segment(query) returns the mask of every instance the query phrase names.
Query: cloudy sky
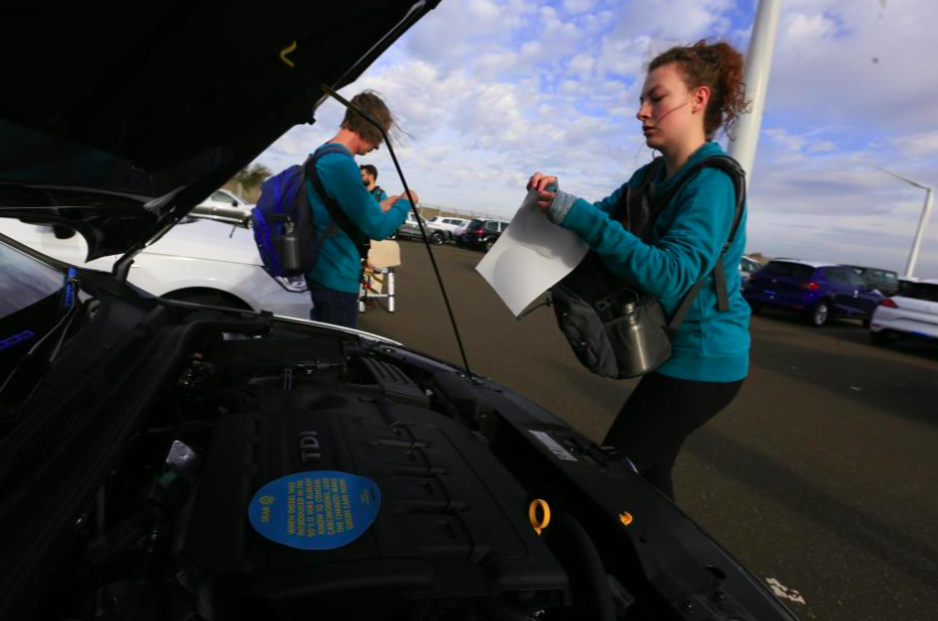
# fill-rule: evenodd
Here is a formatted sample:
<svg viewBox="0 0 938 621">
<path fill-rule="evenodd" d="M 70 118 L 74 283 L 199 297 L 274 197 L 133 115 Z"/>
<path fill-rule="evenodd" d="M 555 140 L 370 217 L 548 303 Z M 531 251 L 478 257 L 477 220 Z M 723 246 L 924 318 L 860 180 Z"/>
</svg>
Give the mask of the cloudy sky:
<svg viewBox="0 0 938 621">
<path fill-rule="evenodd" d="M 424 203 L 509 217 L 523 198 L 526 179 L 535 170 L 557 174 L 564 189 L 595 201 L 609 194 L 650 158 L 635 117 L 645 66 L 654 55 L 676 44 L 687 44 L 704 37 L 724 39 L 746 51 L 757 0 L 445 0 L 342 94 L 349 96 L 367 87 L 381 92 L 413 138 L 397 151 L 410 185 L 418 190 Z M 763 126 L 750 187 L 749 252 L 904 269 L 925 194 L 877 170 L 880 166 L 928 184 L 938 184 L 938 3 L 934 0 L 886 0 L 842 0 L 783 0 Z M 297 161 L 333 135 L 343 111 L 330 101 L 319 110 L 317 124 L 292 129 L 258 159 L 276 171 Z M 924 241 L 916 275 L 938 277 L 938 224 L 933 221 Z M 402 190 L 385 149 L 360 160 L 377 166 L 382 174 L 379 183 L 393 194 Z"/>
</svg>

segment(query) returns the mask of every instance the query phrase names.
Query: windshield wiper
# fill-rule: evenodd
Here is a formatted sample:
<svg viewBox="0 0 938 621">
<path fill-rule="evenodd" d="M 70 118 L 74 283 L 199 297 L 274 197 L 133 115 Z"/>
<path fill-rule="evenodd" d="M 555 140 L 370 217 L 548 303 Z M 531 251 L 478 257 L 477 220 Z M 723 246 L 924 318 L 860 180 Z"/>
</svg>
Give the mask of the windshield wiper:
<svg viewBox="0 0 938 621">
<path fill-rule="evenodd" d="M 16 417 L 16 409 L 31 397 L 51 364 L 57 357 L 76 317 L 80 314 L 81 304 L 78 296 L 79 288 L 78 271 L 71 267 L 66 271 L 64 284 L 59 294 L 60 299 L 58 317 L 56 324 L 26 353 L 13 369 L 0 387 L 0 418 L 8 419 Z"/>
</svg>

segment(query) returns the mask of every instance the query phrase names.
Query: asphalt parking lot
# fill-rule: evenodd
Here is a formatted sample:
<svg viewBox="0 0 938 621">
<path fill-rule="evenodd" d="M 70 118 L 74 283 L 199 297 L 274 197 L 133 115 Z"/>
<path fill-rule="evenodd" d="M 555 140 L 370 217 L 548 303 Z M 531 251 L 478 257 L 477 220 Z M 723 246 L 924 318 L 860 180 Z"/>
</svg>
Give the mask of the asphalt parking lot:
<svg viewBox="0 0 938 621">
<path fill-rule="evenodd" d="M 782 314 L 766 313 L 753 319 L 752 373 L 734 404 L 689 440 L 677 464 L 676 481 L 678 504 L 750 569 L 774 587 L 801 619 L 928 621 L 938 618 L 938 433 L 938 347 L 916 344 L 889 349 L 874 347 L 858 322 L 838 321 L 820 330 Z M 600 440 L 636 382 L 606 380 L 590 375 L 576 361 L 556 327 L 552 310 L 542 308 L 518 322 L 474 269 L 483 254 L 444 245 L 434 250 L 451 297 L 472 369 L 494 378 L 550 409 L 593 439 Z M 374 307 L 360 317 L 360 328 L 402 341 L 413 348 L 456 362 L 460 356 L 425 250 L 420 243 L 401 241 L 403 264 L 398 270 L 396 314 Z"/>
</svg>

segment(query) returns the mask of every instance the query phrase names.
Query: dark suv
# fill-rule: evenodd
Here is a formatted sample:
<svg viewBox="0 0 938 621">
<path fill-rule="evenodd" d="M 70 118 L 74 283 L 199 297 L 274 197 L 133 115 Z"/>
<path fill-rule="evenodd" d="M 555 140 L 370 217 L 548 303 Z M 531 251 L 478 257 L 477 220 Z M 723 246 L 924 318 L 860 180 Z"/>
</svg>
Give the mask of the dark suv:
<svg viewBox="0 0 938 621">
<path fill-rule="evenodd" d="M 466 228 L 464 232 L 457 240 L 457 244 L 462 247 L 466 247 L 488 251 L 507 228 L 509 223 L 504 221 L 491 219 L 474 219 Z"/>
<path fill-rule="evenodd" d="M 898 275 L 895 271 L 877 268 L 850 265 L 849 268 L 859 275 L 871 286 L 877 289 L 886 296 L 892 296 L 899 292 L 900 286 Z"/>
<path fill-rule="evenodd" d="M 831 316 L 838 316 L 862 319 L 867 325 L 876 307 L 885 298 L 876 288 L 871 286 L 850 267 L 793 260 L 775 260 L 751 276 L 742 294 L 756 313 L 764 306 L 788 310 L 803 314 L 813 326 L 823 326 Z"/>
</svg>

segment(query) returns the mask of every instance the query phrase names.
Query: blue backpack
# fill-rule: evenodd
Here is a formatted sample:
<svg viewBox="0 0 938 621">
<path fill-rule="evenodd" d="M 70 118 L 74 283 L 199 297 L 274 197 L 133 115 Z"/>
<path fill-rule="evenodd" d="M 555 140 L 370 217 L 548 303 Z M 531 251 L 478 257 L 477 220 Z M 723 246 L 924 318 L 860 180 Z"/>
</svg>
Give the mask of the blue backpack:
<svg viewBox="0 0 938 621">
<path fill-rule="evenodd" d="M 265 270 L 273 276 L 296 276 L 308 273 L 315 265 L 324 242 L 333 235 L 337 224 L 345 230 L 350 224 L 339 206 L 325 192 L 315 170 L 315 164 L 323 156 L 332 153 L 346 153 L 340 145 L 328 145 L 309 157 L 304 165 L 294 165 L 264 182 L 259 200 L 252 212 L 252 220 L 254 236 Z M 333 216 L 332 222 L 321 238 L 317 239 L 312 212 L 305 189 L 307 180 L 312 181 L 314 187 Z"/>
</svg>

